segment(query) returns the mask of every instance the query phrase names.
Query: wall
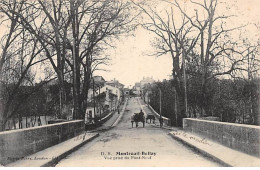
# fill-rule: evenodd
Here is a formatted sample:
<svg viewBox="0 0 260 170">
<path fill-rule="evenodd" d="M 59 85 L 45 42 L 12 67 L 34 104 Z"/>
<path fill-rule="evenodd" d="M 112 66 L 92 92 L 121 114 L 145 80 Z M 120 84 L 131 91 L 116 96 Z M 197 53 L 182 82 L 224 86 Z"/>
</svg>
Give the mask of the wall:
<svg viewBox="0 0 260 170">
<path fill-rule="evenodd" d="M 118 114 L 118 109 L 114 110 L 116 111 L 111 112 L 106 116 L 101 119 L 101 122 L 102 124 L 108 120 L 114 115 L 112 114 Z M 121 103 L 117 103 L 119 104 L 118 108 L 119 107 L 121 106 L 119 105 L 125 105 L 123 107 L 125 108 L 128 101 L 128 97 L 126 100 L 125 98 L 125 101 Z"/>
<path fill-rule="evenodd" d="M 73 121 L 54 124 L 38 127 L 15 130 L 0 132 L 0 164 L 6 165 L 7 164 L 37 152 L 71 138 L 82 132 L 84 129 L 84 122 L 81 120 L 77 120 Z"/>
<path fill-rule="evenodd" d="M 162 115 L 163 123 L 164 125 L 171 126 L 171 123 L 170 119 L 163 116 Z M 153 112 L 158 119 L 160 118 L 160 115 L 149 105 L 148 104 L 149 109 Z"/>
<path fill-rule="evenodd" d="M 213 121 L 194 119 L 190 118 L 187 118 L 183 119 L 183 129 L 186 131 L 190 132 L 217 142 L 228 147 L 251 155 L 254 156 L 260 157 L 260 126 L 247 125 L 231 123 Z"/>
<path fill-rule="evenodd" d="M 209 116 L 211 117 L 201 117 L 196 119 L 200 119 L 203 120 L 216 121 L 220 121 L 220 118 L 219 117 L 215 117 Z"/>
<path fill-rule="evenodd" d="M 36 116 L 36 120 L 35 121 L 35 116 L 28 116 L 27 119 L 27 125 L 28 129 L 30 127 L 36 127 L 38 126 L 38 120 L 39 116 Z M 12 120 L 14 119 L 9 119 L 6 124 L 6 128 L 5 128 L 6 130 L 15 129 L 14 126 L 13 122 L 14 122 L 15 121 L 16 129 L 19 129 L 19 119 L 17 118 L 15 118 L 14 121 Z M 41 127 L 43 125 L 47 125 L 49 120 L 55 120 L 55 116 L 40 116 L 41 123 Z M 22 117 L 21 124 L 22 124 L 22 128 L 26 128 L 26 117 Z M 33 125 L 34 123 L 34 126 Z"/>
</svg>

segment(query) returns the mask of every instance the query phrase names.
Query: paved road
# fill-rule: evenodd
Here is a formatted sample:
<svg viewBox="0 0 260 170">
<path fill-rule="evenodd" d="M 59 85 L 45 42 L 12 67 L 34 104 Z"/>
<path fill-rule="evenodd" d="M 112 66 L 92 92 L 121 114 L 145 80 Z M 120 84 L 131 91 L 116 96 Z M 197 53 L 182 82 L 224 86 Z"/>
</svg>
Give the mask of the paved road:
<svg viewBox="0 0 260 170">
<path fill-rule="evenodd" d="M 148 123 L 144 129 L 141 125 L 137 128 L 131 128 L 130 117 L 133 113 L 140 111 L 140 105 L 137 98 L 131 98 L 128 102 L 124 115 L 120 123 L 114 128 L 108 131 L 101 132 L 99 137 L 95 139 L 91 142 L 85 145 L 78 150 L 69 155 L 64 159 L 59 162 L 56 166 L 208 166 L 220 166 L 219 164 L 199 154 L 167 135 L 169 131 L 152 126 Z"/>
</svg>

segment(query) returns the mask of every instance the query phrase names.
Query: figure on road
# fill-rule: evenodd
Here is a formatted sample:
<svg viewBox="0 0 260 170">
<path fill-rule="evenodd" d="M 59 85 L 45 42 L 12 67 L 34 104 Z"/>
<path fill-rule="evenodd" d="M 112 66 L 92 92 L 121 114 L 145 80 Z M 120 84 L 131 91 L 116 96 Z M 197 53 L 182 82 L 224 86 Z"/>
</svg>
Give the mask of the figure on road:
<svg viewBox="0 0 260 170">
<path fill-rule="evenodd" d="M 41 126 L 42 125 L 40 117 L 38 119 L 38 126 Z"/>
<path fill-rule="evenodd" d="M 141 118 L 144 116 L 144 112 L 143 114 L 142 110 L 141 108 L 139 115 L 140 115 L 140 119 Z"/>
<path fill-rule="evenodd" d="M 143 127 L 145 127 L 145 121 L 144 114 L 141 109 L 140 113 L 135 113 L 131 116 L 131 120 L 132 126 L 133 128 L 133 123 L 135 122 L 136 123 L 136 127 L 138 127 L 138 122 L 142 122 L 143 123 Z"/>
<path fill-rule="evenodd" d="M 163 125 L 163 118 L 159 118 L 160 126 L 161 128 Z"/>
</svg>

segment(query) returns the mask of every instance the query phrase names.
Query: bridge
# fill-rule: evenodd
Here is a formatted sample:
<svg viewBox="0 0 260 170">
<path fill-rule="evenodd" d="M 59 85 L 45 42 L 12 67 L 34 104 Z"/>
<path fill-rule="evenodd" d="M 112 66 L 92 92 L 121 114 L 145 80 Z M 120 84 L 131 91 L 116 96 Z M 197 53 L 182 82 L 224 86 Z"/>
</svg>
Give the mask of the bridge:
<svg viewBox="0 0 260 170">
<path fill-rule="evenodd" d="M 260 128 L 258 126 L 242 125 L 213 121 L 194 119 L 184 119 L 183 128 L 169 127 L 169 119 L 163 117 L 164 124 L 162 128 L 159 127 L 158 114 L 151 107 L 138 97 L 133 97 L 126 100 L 120 107 L 120 114 L 116 113 L 101 126 L 93 130 L 85 130 L 83 121 L 79 120 L 38 127 L 9 131 L 0 133 L 0 156 L 1 165 L 10 167 L 17 166 L 31 166 L 35 167 L 44 166 L 55 166 L 59 167 L 76 166 L 163 166 L 204 166 L 208 167 L 233 166 L 260 166 L 259 145 Z M 132 128 L 130 118 L 132 114 L 140 111 L 141 108 L 145 114 L 153 114 L 157 117 L 155 124 L 147 122 L 144 128 L 141 126 Z"/>
</svg>

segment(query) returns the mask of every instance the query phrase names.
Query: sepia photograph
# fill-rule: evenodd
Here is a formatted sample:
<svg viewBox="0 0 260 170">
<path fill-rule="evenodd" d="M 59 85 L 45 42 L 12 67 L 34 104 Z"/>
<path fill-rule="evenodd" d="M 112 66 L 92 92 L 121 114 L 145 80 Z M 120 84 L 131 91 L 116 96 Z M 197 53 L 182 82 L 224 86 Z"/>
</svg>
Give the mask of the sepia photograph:
<svg viewBox="0 0 260 170">
<path fill-rule="evenodd" d="M 260 0 L 0 0 L 0 168 L 14 167 L 137 167 L 260 167 L 260 12 Z"/>
</svg>

